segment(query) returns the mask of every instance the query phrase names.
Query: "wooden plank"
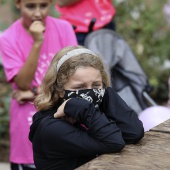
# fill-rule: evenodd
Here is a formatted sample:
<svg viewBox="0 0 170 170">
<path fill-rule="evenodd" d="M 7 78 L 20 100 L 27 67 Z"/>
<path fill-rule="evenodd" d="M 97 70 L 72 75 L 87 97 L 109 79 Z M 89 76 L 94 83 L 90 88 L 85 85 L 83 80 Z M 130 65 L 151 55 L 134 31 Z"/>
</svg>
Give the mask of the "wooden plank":
<svg viewBox="0 0 170 170">
<path fill-rule="evenodd" d="M 170 133 L 170 119 L 168 119 L 168 120 L 155 127 L 150 130 L 151 131 L 155 131 L 159 132 Z"/>
<path fill-rule="evenodd" d="M 106 154 L 102 155 L 76 169 L 79 170 L 149 170 L 169 170 L 170 168 L 170 135 L 166 133 L 152 132 L 147 132 L 144 137 L 138 144 L 134 145 L 127 145 L 120 153 L 112 154 Z"/>
</svg>

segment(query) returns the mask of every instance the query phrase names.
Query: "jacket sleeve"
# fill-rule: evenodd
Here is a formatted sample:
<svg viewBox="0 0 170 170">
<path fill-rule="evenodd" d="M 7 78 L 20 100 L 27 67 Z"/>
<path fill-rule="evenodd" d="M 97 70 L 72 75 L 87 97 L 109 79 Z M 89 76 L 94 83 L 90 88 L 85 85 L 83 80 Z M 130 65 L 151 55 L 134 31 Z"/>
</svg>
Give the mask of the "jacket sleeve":
<svg viewBox="0 0 170 170">
<path fill-rule="evenodd" d="M 116 122 L 117 125 L 120 129 L 122 133 L 123 138 L 127 144 L 130 144 L 138 142 L 144 135 L 144 130 L 142 122 L 139 120 L 137 114 L 131 109 L 130 109 L 124 101 L 112 88 L 108 87 L 106 90 L 103 100 L 100 106 L 100 109 L 105 113 L 108 118 Z"/>
<path fill-rule="evenodd" d="M 83 99 L 72 98 L 66 103 L 64 111 L 66 115 L 73 117 L 77 122 L 86 126 L 88 130 L 86 130 L 77 127 L 66 121 L 59 119 L 57 123 L 52 123 L 43 130 L 41 137 L 43 142 L 43 146 L 46 146 L 46 150 L 48 150 L 48 152 L 66 154 L 72 156 L 93 156 L 102 154 L 107 153 L 112 153 L 121 151 L 125 147 L 125 143 L 122 137 L 120 130 L 117 126 L 114 121 L 108 120 L 104 113 L 102 113 L 94 107 L 94 105 L 87 101 Z M 52 119 L 56 122 L 58 120 Z"/>
</svg>

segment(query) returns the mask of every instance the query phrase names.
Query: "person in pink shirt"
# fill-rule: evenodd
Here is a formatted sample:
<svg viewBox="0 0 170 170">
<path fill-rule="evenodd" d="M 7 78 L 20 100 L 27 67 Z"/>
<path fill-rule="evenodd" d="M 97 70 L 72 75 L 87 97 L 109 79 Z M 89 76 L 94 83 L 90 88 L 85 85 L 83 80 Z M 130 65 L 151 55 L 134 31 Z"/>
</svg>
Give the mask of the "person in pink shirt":
<svg viewBox="0 0 170 170">
<path fill-rule="evenodd" d="M 78 42 L 80 45 L 84 45 L 84 40 L 88 33 L 93 30 L 97 30 L 103 28 L 108 28 L 114 30 L 115 30 L 115 24 L 113 20 L 114 17 L 116 13 L 116 11 L 113 5 L 111 0 L 58 0 L 54 1 L 56 2 L 55 6 L 58 12 L 61 14 L 59 18 L 69 21 L 75 29 L 76 34 Z M 95 22 L 93 27 L 89 29 L 89 27 L 94 18 Z"/>
<path fill-rule="evenodd" d="M 24 170 L 35 169 L 33 158 L 32 147 L 31 143 L 28 139 L 28 135 L 30 127 L 32 123 L 32 117 L 36 111 L 36 110 L 33 104 L 33 100 L 35 96 L 38 92 L 37 90 L 39 85 L 40 85 L 48 67 L 53 57 L 58 51 L 67 46 L 73 45 L 77 45 L 76 37 L 72 27 L 70 23 L 66 21 L 54 18 L 49 16 L 49 12 L 52 0 L 15 0 L 16 6 L 21 12 L 21 18 L 16 21 L 5 31 L 3 33 L 0 38 L 0 50 L 2 58 L 2 63 L 5 71 L 6 77 L 8 82 L 12 84 L 13 92 L 13 97 L 11 101 L 10 112 L 10 154 L 11 170 Z"/>
</svg>

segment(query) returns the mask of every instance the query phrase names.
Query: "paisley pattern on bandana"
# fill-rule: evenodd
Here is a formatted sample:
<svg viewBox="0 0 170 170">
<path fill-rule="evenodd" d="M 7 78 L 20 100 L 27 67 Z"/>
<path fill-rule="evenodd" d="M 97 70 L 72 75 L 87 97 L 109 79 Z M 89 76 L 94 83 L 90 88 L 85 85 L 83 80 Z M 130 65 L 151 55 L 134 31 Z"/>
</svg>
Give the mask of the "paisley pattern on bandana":
<svg viewBox="0 0 170 170">
<path fill-rule="evenodd" d="M 94 104 L 96 106 L 94 107 L 99 107 L 100 103 L 101 104 L 105 91 L 105 89 L 86 89 L 82 90 L 75 90 L 77 91 L 65 90 L 64 100 L 65 98 L 66 100 L 70 98 L 79 98 L 84 99 Z"/>
</svg>

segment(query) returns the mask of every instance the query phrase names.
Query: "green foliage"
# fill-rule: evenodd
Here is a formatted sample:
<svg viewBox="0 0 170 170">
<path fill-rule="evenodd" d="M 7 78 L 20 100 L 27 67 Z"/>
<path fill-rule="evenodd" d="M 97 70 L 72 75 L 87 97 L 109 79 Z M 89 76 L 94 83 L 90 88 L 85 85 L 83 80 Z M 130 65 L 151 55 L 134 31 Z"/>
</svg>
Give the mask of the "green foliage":
<svg viewBox="0 0 170 170">
<path fill-rule="evenodd" d="M 152 95 L 156 98 L 154 99 L 158 101 L 157 102 L 164 104 L 164 103 L 166 104 L 168 96 L 168 91 L 167 93 L 168 86 L 168 82 L 167 84 L 168 78 L 166 77 L 169 77 L 170 73 L 170 69 L 166 69 L 162 71 L 161 74 L 160 74 L 156 77 L 157 79 L 157 84 L 158 82 L 157 87 L 158 88 L 155 88 Z M 161 102 L 160 100 L 161 98 Z"/>
<path fill-rule="evenodd" d="M 0 95 L 0 141 L 4 139 L 7 139 L 8 137 L 9 121 L 9 110 L 11 95 L 11 86 L 6 82 L 4 72 L 2 66 L 0 66 L 0 90 L 1 88 Z"/>
<path fill-rule="evenodd" d="M 0 0 L 0 4 L 2 4 L 6 3 L 6 0 Z"/>
<path fill-rule="evenodd" d="M 59 14 L 56 9 L 55 6 L 54 1 L 51 6 L 50 13 L 51 16 L 58 18 L 59 16 Z"/>
<path fill-rule="evenodd" d="M 113 0 L 113 3 L 117 10 L 115 18 L 117 25 L 117 30 L 126 40 L 131 47 L 144 70 L 148 78 L 150 83 L 154 86 L 154 91 L 152 95 L 156 100 L 162 101 L 162 100 L 166 101 L 167 99 L 168 89 L 167 82 L 170 75 L 170 68 L 164 68 L 165 61 L 169 61 L 170 57 L 170 46 L 169 48 L 170 40 L 170 28 L 167 24 L 165 20 L 165 16 L 163 12 L 163 8 L 167 0 L 142 0 L 138 1 L 134 0 Z M 164 75 L 164 81 L 161 80 Z M 160 88 L 162 89 L 160 92 Z M 164 88 L 161 87 L 164 86 Z"/>
<path fill-rule="evenodd" d="M 10 97 L 8 96 L 3 96 L 3 101 L 1 98 L 0 100 L 0 140 L 8 137 L 9 121 L 9 111 Z"/>
</svg>

